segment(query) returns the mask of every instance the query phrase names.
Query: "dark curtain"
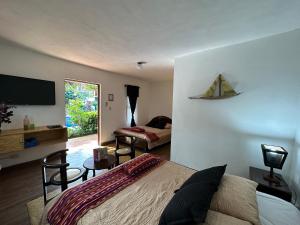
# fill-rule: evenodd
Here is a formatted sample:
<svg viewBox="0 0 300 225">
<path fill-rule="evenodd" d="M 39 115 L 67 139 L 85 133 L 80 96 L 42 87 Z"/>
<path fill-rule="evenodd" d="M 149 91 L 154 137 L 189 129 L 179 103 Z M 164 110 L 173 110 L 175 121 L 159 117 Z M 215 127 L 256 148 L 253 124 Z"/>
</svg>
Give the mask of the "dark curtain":
<svg viewBox="0 0 300 225">
<path fill-rule="evenodd" d="M 126 86 L 127 88 L 127 95 L 129 99 L 129 102 L 132 116 L 131 121 L 131 127 L 137 126 L 136 125 L 134 117 L 134 113 L 136 108 L 137 99 L 139 96 L 139 87 L 137 86 L 128 85 Z"/>
</svg>

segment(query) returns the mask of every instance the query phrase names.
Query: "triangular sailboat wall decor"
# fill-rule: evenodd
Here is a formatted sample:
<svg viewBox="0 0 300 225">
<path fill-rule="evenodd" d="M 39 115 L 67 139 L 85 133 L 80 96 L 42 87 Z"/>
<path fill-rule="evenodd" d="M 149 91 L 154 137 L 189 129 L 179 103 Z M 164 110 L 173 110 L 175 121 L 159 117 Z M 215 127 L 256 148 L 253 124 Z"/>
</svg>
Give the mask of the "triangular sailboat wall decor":
<svg viewBox="0 0 300 225">
<path fill-rule="evenodd" d="M 190 97 L 188 98 L 193 99 L 206 99 L 211 100 L 228 98 L 236 96 L 240 94 L 241 93 L 236 92 L 231 86 L 225 79 L 223 76 L 224 75 L 219 74 L 217 78 L 215 79 L 213 83 L 204 94 L 198 96 Z"/>
</svg>

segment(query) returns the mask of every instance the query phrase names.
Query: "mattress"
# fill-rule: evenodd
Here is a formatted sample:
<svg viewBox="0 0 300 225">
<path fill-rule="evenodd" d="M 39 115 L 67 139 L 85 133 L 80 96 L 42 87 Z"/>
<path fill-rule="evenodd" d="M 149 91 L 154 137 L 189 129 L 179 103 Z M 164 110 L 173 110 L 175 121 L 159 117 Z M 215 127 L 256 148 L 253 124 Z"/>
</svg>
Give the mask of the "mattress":
<svg viewBox="0 0 300 225">
<path fill-rule="evenodd" d="M 137 137 L 146 141 L 148 146 L 148 149 L 152 149 L 153 148 L 167 143 L 171 141 L 171 129 L 162 129 L 154 128 L 146 126 L 138 126 L 138 127 L 143 129 L 147 132 L 151 132 L 156 134 L 159 138 L 159 140 L 152 142 L 147 138 L 145 134 L 122 129 L 118 129 L 116 132 L 121 134 L 125 134 Z"/>
</svg>

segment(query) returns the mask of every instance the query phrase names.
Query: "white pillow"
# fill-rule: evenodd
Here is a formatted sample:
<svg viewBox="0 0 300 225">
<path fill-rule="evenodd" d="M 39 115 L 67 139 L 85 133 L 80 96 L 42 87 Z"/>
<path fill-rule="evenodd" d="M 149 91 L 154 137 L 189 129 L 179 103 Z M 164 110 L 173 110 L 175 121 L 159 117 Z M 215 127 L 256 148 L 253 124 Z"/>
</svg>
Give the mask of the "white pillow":
<svg viewBox="0 0 300 225">
<path fill-rule="evenodd" d="M 166 129 L 171 129 L 172 128 L 172 124 L 168 123 L 166 123 L 165 128 Z"/>
</svg>

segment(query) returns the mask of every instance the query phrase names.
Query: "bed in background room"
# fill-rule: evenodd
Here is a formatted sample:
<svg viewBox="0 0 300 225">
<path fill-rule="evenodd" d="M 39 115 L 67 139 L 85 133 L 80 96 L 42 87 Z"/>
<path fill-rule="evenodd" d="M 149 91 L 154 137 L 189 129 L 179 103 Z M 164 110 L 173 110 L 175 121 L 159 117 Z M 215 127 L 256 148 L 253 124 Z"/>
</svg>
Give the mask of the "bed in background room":
<svg viewBox="0 0 300 225">
<path fill-rule="evenodd" d="M 114 132 L 115 135 L 127 135 L 137 137 L 138 139 L 136 146 L 143 149 L 147 152 L 152 149 L 159 146 L 169 143 L 170 143 L 171 139 L 172 118 L 171 120 L 170 118 L 163 116 L 159 116 L 155 117 L 148 123 L 144 126 L 138 126 L 134 127 L 122 128 L 119 129 Z M 127 143 L 126 139 L 124 138 L 125 139 L 121 140 L 123 143 Z"/>
<path fill-rule="evenodd" d="M 215 171 L 211 172 L 210 169 L 197 172 L 191 169 L 169 161 L 161 161 L 149 169 L 149 161 L 147 159 L 152 158 L 151 154 L 144 154 L 115 168 L 108 173 L 118 170 L 128 168 L 132 169 L 141 162 L 146 162 L 146 172 L 142 172 L 141 167 L 134 172 L 145 173 L 141 175 L 133 174 L 141 177 L 123 189 L 117 188 L 110 197 L 106 197 L 104 201 L 99 204 L 91 205 L 90 209 L 85 211 L 75 224 L 80 225 L 113 225 L 117 224 L 132 225 L 158 225 L 167 224 L 160 218 L 166 215 L 165 211 L 174 199 L 184 188 L 188 187 L 199 174 L 201 176 L 209 171 L 206 177 L 219 176 Z M 206 225 L 294 225 L 299 224 L 300 218 L 300 212 L 292 204 L 266 194 L 256 192 L 256 183 L 245 178 L 224 174 L 224 169 L 217 188 L 213 194 L 205 213 L 205 223 L 200 223 Z M 64 204 L 73 199 L 72 194 L 76 194 L 75 188 L 79 189 L 79 193 L 83 194 L 82 202 L 86 201 L 86 196 L 93 194 L 91 199 L 94 200 L 95 193 L 81 193 L 80 185 L 66 191 L 48 203 L 44 210 L 41 225 L 54 225 L 47 220 L 49 213 L 60 201 L 62 208 L 55 209 L 58 211 L 57 218 L 64 216 L 71 217 L 64 208 Z M 104 174 L 87 181 L 92 183 L 97 180 L 100 180 Z M 77 212 L 83 206 L 78 206 L 73 212 Z M 203 185 L 209 187 L 208 183 L 204 182 Z M 203 194 L 202 199 L 207 197 Z M 183 195 L 185 198 L 189 195 Z"/>
</svg>

